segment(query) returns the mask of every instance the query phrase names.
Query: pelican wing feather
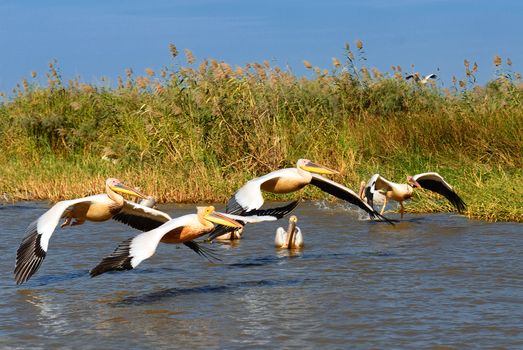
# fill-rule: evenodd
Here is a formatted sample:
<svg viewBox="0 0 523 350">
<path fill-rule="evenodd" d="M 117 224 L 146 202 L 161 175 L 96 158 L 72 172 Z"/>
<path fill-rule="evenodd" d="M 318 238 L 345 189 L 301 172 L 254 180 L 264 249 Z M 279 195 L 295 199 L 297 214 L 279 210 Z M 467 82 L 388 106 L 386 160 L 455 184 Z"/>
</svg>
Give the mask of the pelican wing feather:
<svg viewBox="0 0 523 350">
<path fill-rule="evenodd" d="M 159 210 L 148 207 L 131 201 L 125 200 L 124 205 L 120 212 L 112 217 L 115 220 L 121 222 L 141 231 L 149 231 L 160 226 L 171 219 L 169 215 Z"/>
<path fill-rule="evenodd" d="M 370 206 L 374 208 L 374 203 L 376 200 L 383 201 L 383 196 L 386 192 L 391 190 L 392 188 L 390 181 L 378 174 L 374 174 L 370 179 L 367 184 L 365 188 L 365 194 L 367 201 Z"/>
<path fill-rule="evenodd" d="M 189 225 L 199 219 L 196 214 L 189 214 L 170 220 L 157 228 L 140 234 L 119 244 L 112 254 L 107 256 L 95 267 L 90 272 L 91 278 L 109 271 L 114 271 L 129 270 L 135 268 L 143 261 L 153 256 L 160 241 L 165 234 L 184 226 Z"/>
<path fill-rule="evenodd" d="M 227 213 L 238 214 L 242 211 L 249 211 L 261 208 L 264 202 L 261 190 L 261 187 L 265 182 L 277 179 L 281 177 L 286 178 L 298 177 L 296 168 L 286 168 L 271 172 L 267 174 L 251 180 L 241 187 L 232 197 L 227 205 L 226 211 Z"/>
<path fill-rule="evenodd" d="M 455 206 L 457 210 L 461 213 L 466 210 L 466 205 L 465 203 L 454 190 L 451 185 L 446 182 L 441 175 L 435 172 L 429 172 L 418 174 L 413 176 L 413 178 L 421 187 L 437 193 L 444 196 L 446 198 Z"/>
<path fill-rule="evenodd" d="M 384 217 L 377 212 L 368 204 L 360 198 L 355 192 L 348 188 L 336 182 L 317 174 L 312 174 L 311 184 L 319 188 L 323 191 L 328 193 L 338 198 L 346 201 L 350 203 L 355 205 L 361 209 L 367 212 L 371 218 L 376 219 L 380 219 L 388 222 L 392 224 L 390 220 Z"/>
<path fill-rule="evenodd" d="M 300 201 L 296 200 L 284 206 L 274 208 L 262 209 L 257 209 L 249 211 L 241 211 L 239 214 L 227 212 L 225 215 L 243 224 L 248 223 L 252 223 L 264 221 L 273 221 L 279 219 L 293 211 Z M 215 225 L 215 228 L 210 232 L 208 236 L 208 240 L 212 240 L 219 236 L 231 231 L 231 227 L 229 227 L 222 225 Z"/>
<path fill-rule="evenodd" d="M 202 243 L 194 241 L 183 242 L 184 245 L 192 250 L 202 257 L 206 258 L 210 261 L 212 261 L 216 260 L 221 261 L 221 258 L 220 258 L 218 253 L 213 249 L 209 247 L 204 247 Z"/>
<path fill-rule="evenodd" d="M 24 237 L 17 251 L 17 254 L 14 273 L 16 283 L 19 284 L 26 282 L 40 267 L 46 255 L 48 249 L 49 241 L 65 211 L 70 207 L 80 203 L 103 201 L 108 201 L 110 200 L 106 194 L 99 194 L 91 196 L 70 200 L 60 201 L 55 204 L 35 221 L 30 224 L 26 230 Z"/>
</svg>

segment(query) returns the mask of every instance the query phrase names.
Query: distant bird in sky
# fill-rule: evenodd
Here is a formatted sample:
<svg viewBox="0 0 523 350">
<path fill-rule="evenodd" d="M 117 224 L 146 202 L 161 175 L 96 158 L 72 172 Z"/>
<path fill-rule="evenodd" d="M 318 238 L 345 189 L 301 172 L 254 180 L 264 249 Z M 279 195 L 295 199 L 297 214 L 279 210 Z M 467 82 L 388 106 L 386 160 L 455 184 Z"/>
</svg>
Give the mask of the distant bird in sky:
<svg viewBox="0 0 523 350">
<path fill-rule="evenodd" d="M 373 207 L 375 203 L 383 201 L 383 206 L 380 212 L 382 215 L 388 200 L 394 200 L 399 202 L 401 207 L 400 212 L 402 218 L 404 213 L 404 208 L 403 201 L 412 197 L 414 188 L 424 188 L 442 195 L 449 200 L 451 204 L 455 206 L 460 213 L 467 209 L 464 202 L 454 190 L 451 185 L 446 182 L 441 175 L 435 172 L 428 172 L 411 176 L 407 176 L 407 183 L 396 183 L 388 180 L 378 174 L 374 174 L 366 184 L 363 180 L 360 185 L 359 196 Z"/>
<path fill-rule="evenodd" d="M 423 85 L 427 84 L 430 80 L 431 79 L 436 79 L 437 77 L 437 75 L 433 73 L 425 76 L 426 77 L 421 78 L 419 73 L 415 73 L 413 74 L 408 75 L 404 78 L 407 80 L 412 79 L 418 83 L 422 84 Z"/>
<path fill-rule="evenodd" d="M 302 233 L 299 227 L 297 227 L 297 216 L 293 215 L 289 217 L 289 225 L 286 231 L 283 227 L 279 227 L 276 232 L 274 243 L 277 248 L 291 249 L 295 249 L 302 248 L 304 243 Z"/>
</svg>

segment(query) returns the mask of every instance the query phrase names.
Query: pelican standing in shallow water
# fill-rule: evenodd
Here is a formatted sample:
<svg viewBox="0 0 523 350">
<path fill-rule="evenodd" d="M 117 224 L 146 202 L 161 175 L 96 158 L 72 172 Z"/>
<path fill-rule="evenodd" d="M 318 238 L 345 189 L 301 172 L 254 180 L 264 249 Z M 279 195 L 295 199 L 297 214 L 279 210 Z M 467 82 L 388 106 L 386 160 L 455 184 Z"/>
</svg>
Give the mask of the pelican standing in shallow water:
<svg viewBox="0 0 523 350">
<path fill-rule="evenodd" d="M 16 283 L 20 284 L 26 281 L 38 270 L 46 255 L 50 239 L 61 218 L 66 218 L 60 227 L 63 228 L 68 225 L 74 226 L 83 224 L 86 220 L 97 222 L 105 221 L 112 218 L 139 229 L 149 227 L 151 223 L 156 223 L 156 226 L 161 225 L 157 220 L 167 220 L 171 217 L 160 211 L 152 209 L 124 199 L 121 193 L 136 197 L 145 198 L 143 194 L 114 178 L 108 178 L 105 185 L 106 193 L 70 200 L 60 201 L 28 226 L 26 233 L 17 251 L 16 263 L 14 272 Z"/>
<path fill-rule="evenodd" d="M 300 228 L 296 226 L 297 222 L 297 216 L 293 215 L 289 217 L 289 225 L 287 231 L 282 227 L 279 227 L 276 232 L 274 244 L 278 248 L 293 249 L 298 249 L 303 247 L 303 237 Z"/>
<path fill-rule="evenodd" d="M 275 211 L 281 214 L 279 218 L 288 213 L 297 205 L 297 201 L 291 203 L 285 207 L 270 209 L 261 213 L 259 209 L 263 205 L 264 199 L 261 190 L 278 194 L 295 192 L 308 185 L 313 185 L 319 188 L 323 191 L 357 206 L 367 212 L 371 218 L 384 220 L 390 222 L 359 197 L 355 192 L 344 186 L 322 176 L 320 174 L 335 174 L 339 172 L 314 163 L 306 159 L 299 159 L 295 168 L 287 168 L 274 171 L 260 177 L 250 180 L 237 191 L 230 199 L 226 207 L 226 212 L 241 216 L 254 214 L 261 215 L 273 215 L 276 213 L 266 213 L 269 211 Z M 227 228 L 219 227 L 209 234 L 209 239 L 211 240 L 226 232 Z"/>
<path fill-rule="evenodd" d="M 402 219 L 404 214 L 404 208 L 403 201 L 411 198 L 415 188 L 424 188 L 442 195 L 448 199 L 456 208 L 461 214 L 467 208 L 464 202 L 449 184 L 444 180 L 442 176 L 435 172 L 428 172 L 411 176 L 407 176 L 407 183 L 401 184 L 390 181 L 378 174 L 373 175 L 366 185 L 364 181 L 360 183 L 360 189 L 359 194 L 361 198 L 367 201 L 369 205 L 374 206 L 374 201 L 378 198 L 384 202 L 380 212 L 382 215 L 388 200 L 394 200 L 400 203 L 400 213 Z"/>
<path fill-rule="evenodd" d="M 230 227 L 241 228 L 243 225 L 234 220 L 222 213 L 216 212 L 213 206 L 207 207 L 197 207 L 197 214 L 188 214 L 168 221 L 157 228 L 147 232 L 142 233 L 131 239 L 126 240 L 119 245 L 112 254 L 106 257 L 94 268 L 90 271 L 90 275 L 93 277 L 109 271 L 129 270 L 134 268 L 144 260 L 150 257 L 154 254 L 159 243 L 177 244 L 191 241 L 210 232 L 214 227 L 214 223 Z"/>
</svg>

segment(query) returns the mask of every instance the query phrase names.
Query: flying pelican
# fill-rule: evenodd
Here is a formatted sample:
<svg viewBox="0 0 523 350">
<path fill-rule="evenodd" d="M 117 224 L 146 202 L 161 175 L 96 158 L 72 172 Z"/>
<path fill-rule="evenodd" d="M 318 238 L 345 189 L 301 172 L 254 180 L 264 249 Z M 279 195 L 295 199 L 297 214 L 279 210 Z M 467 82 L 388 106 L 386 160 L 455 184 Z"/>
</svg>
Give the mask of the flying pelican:
<svg viewBox="0 0 523 350">
<path fill-rule="evenodd" d="M 97 222 L 105 221 L 112 218 L 127 224 L 132 227 L 140 229 L 155 227 L 170 219 L 168 215 L 162 212 L 124 199 L 121 194 L 145 198 L 143 194 L 134 189 L 127 186 L 117 179 L 108 178 L 105 187 L 106 193 L 70 200 L 60 201 L 27 227 L 26 234 L 17 251 L 16 263 L 14 272 L 16 283 L 20 284 L 28 280 L 39 268 L 47 253 L 49 241 L 60 219 L 65 217 L 65 221 L 59 226 L 62 228 L 68 225 L 74 226 L 83 224 L 87 220 Z"/>
<path fill-rule="evenodd" d="M 250 180 L 244 185 L 230 198 L 226 208 L 226 212 L 238 215 L 251 215 L 258 212 L 259 208 L 263 205 L 264 201 L 261 190 L 274 193 L 288 193 L 297 191 L 307 185 L 313 185 L 334 196 L 357 206 L 367 212 L 371 218 L 375 218 L 391 222 L 378 213 L 358 196 L 355 192 L 344 186 L 322 176 L 319 174 L 334 174 L 339 172 L 314 163 L 306 159 L 299 159 L 295 168 L 287 168 L 274 171 L 260 177 Z M 209 234 L 209 239 L 211 240 L 224 233 L 224 229 L 220 227 Z M 272 210 L 283 209 L 288 213 L 298 204 L 293 202 L 285 207 L 277 208 Z M 265 213 L 258 213 L 258 215 L 273 215 Z"/>
<path fill-rule="evenodd" d="M 370 206 L 374 206 L 374 202 L 377 196 L 383 198 L 383 206 L 380 212 L 382 215 L 388 200 L 394 200 L 400 202 L 400 208 L 401 217 L 403 217 L 404 211 L 403 201 L 412 197 L 414 188 L 424 188 L 442 195 L 448 199 L 456 208 L 461 214 L 466 208 L 465 203 L 448 183 L 444 180 L 442 176 L 435 172 L 429 172 L 407 177 L 407 183 L 403 184 L 395 183 L 386 179 L 377 173 L 373 175 L 366 185 L 364 181 L 361 182 L 359 194 L 361 198 L 367 201 Z"/>
<path fill-rule="evenodd" d="M 421 84 L 424 85 L 428 83 L 430 79 L 436 79 L 437 77 L 437 75 L 433 73 L 425 76 L 426 77 L 421 78 L 418 72 L 414 74 L 407 75 L 405 79 L 408 80 L 412 78 L 416 82 Z"/>
<path fill-rule="evenodd" d="M 276 217 L 268 216 L 260 216 L 242 217 L 216 212 L 213 206 L 206 207 L 197 207 L 197 214 L 188 214 L 168 221 L 162 225 L 150 231 L 142 233 L 121 243 L 112 254 L 106 257 L 94 268 L 90 272 L 91 277 L 96 276 L 109 271 L 126 270 L 133 269 L 144 260 L 150 257 L 154 254 L 159 243 L 179 244 L 191 241 L 213 230 L 215 223 L 229 227 L 240 228 L 244 226 L 236 221 L 235 218 L 240 218 L 244 221 L 250 222 L 254 222 L 270 220 L 276 220 Z"/>
<path fill-rule="evenodd" d="M 287 231 L 282 227 L 279 227 L 276 232 L 275 239 L 275 246 L 278 248 L 294 249 L 303 247 L 303 237 L 300 228 L 296 226 L 297 222 L 297 216 L 293 215 L 289 217 L 289 225 Z"/>
</svg>

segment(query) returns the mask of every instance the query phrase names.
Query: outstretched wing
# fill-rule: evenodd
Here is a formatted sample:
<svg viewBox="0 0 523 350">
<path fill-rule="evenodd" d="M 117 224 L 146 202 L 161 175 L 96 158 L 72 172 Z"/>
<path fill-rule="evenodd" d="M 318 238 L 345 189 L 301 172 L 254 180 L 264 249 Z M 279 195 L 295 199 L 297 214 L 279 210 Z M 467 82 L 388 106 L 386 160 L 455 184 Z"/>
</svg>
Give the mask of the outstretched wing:
<svg viewBox="0 0 523 350">
<path fill-rule="evenodd" d="M 119 244 L 112 254 L 106 257 L 94 268 L 90 272 L 91 278 L 109 271 L 129 270 L 134 268 L 154 254 L 159 243 L 164 235 L 183 226 L 188 225 L 197 220 L 196 214 L 188 214 L 169 221 L 157 228 L 140 234 Z"/>
<path fill-rule="evenodd" d="M 131 201 L 125 200 L 124 205 L 120 212 L 112 217 L 115 220 L 126 224 L 136 229 L 143 231 L 149 231 L 158 227 L 172 218 L 169 215 L 159 210 L 148 207 Z"/>
<path fill-rule="evenodd" d="M 378 174 L 374 174 L 370 179 L 367 184 L 365 188 L 365 196 L 369 205 L 374 208 L 374 201 L 383 201 L 383 197 L 386 192 L 391 190 L 390 182 Z"/>
<path fill-rule="evenodd" d="M 274 181 L 281 177 L 285 178 L 296 177 L 296 168 L 286 168 L 271 172 L 267 174 L 249 181 L 244 185 L 232 196 L 227 205 L 226 212 L 229 213 L 241 215 L 242 211 L 249 211 L 258 209 L 262 207 L 264 200 L 261 191 L 262 185 L 270 181 Z"/>
<path fill-rule="evenodd" d="M 394 224 L 390 220 L 386 218 L 381 215 L 376 211 L 368 204 L 361 199 L 355 192 L 348 188 L 322 176 L 318 174 L 313 173 L 312 176 L 311 184 L 319 188 L 323 191 L 328 193 L 338 198 L 346 201 L 357 206 L 361 209 L 367 212 L 371 218 L 376 219 L 380 219 L 389 222 L 390 224 Z"/>
<path fill-rule="evenodd" d="M 284 206 L 280 207 L 264 209 L 257 209 L 248 211 L 244 211 L 237 214 L 228 212 L 224 215 L 229 217 L 243 224 L 248 223 L 252 223 L 264 221 L 273 221 L 279 219 L 292 212 L 299 203 L 299 199 Z M 210 232 L 208 236 L 208 240 L 212 240 L 219 236 L 231 231 L 231 227 L 229 227 L 222 225 L 216 225 L 214 229 Z"/>
<path fill-rule="evenodd" d="M 437 193 L 444 196 L 446 198 L 455 206 L 457 210 L 461 213 L 466 210 L 466 205 L 465 203 L 454 190 L 451 185 L 446 182 L 441 175 L 435 172 L 430 172 L 418 174 L 413 176 L 413 178 L 421 187 Z"/>
<path fill-rule="evenodd" d="M 71 200 L 62 201 L 58 202 L 36 220 L 30 224 L 26 230 L 25 235 L 17 251 L 17 254 L 14 273 L 16 283 L 19 284 L 26 282 L 40 267 L 47 253 L 49 241 L 59 221 L 66 209 L 76 204 L 107 200 L 107 195 L 103 194 L 102 194 Z"/>
</svg>

